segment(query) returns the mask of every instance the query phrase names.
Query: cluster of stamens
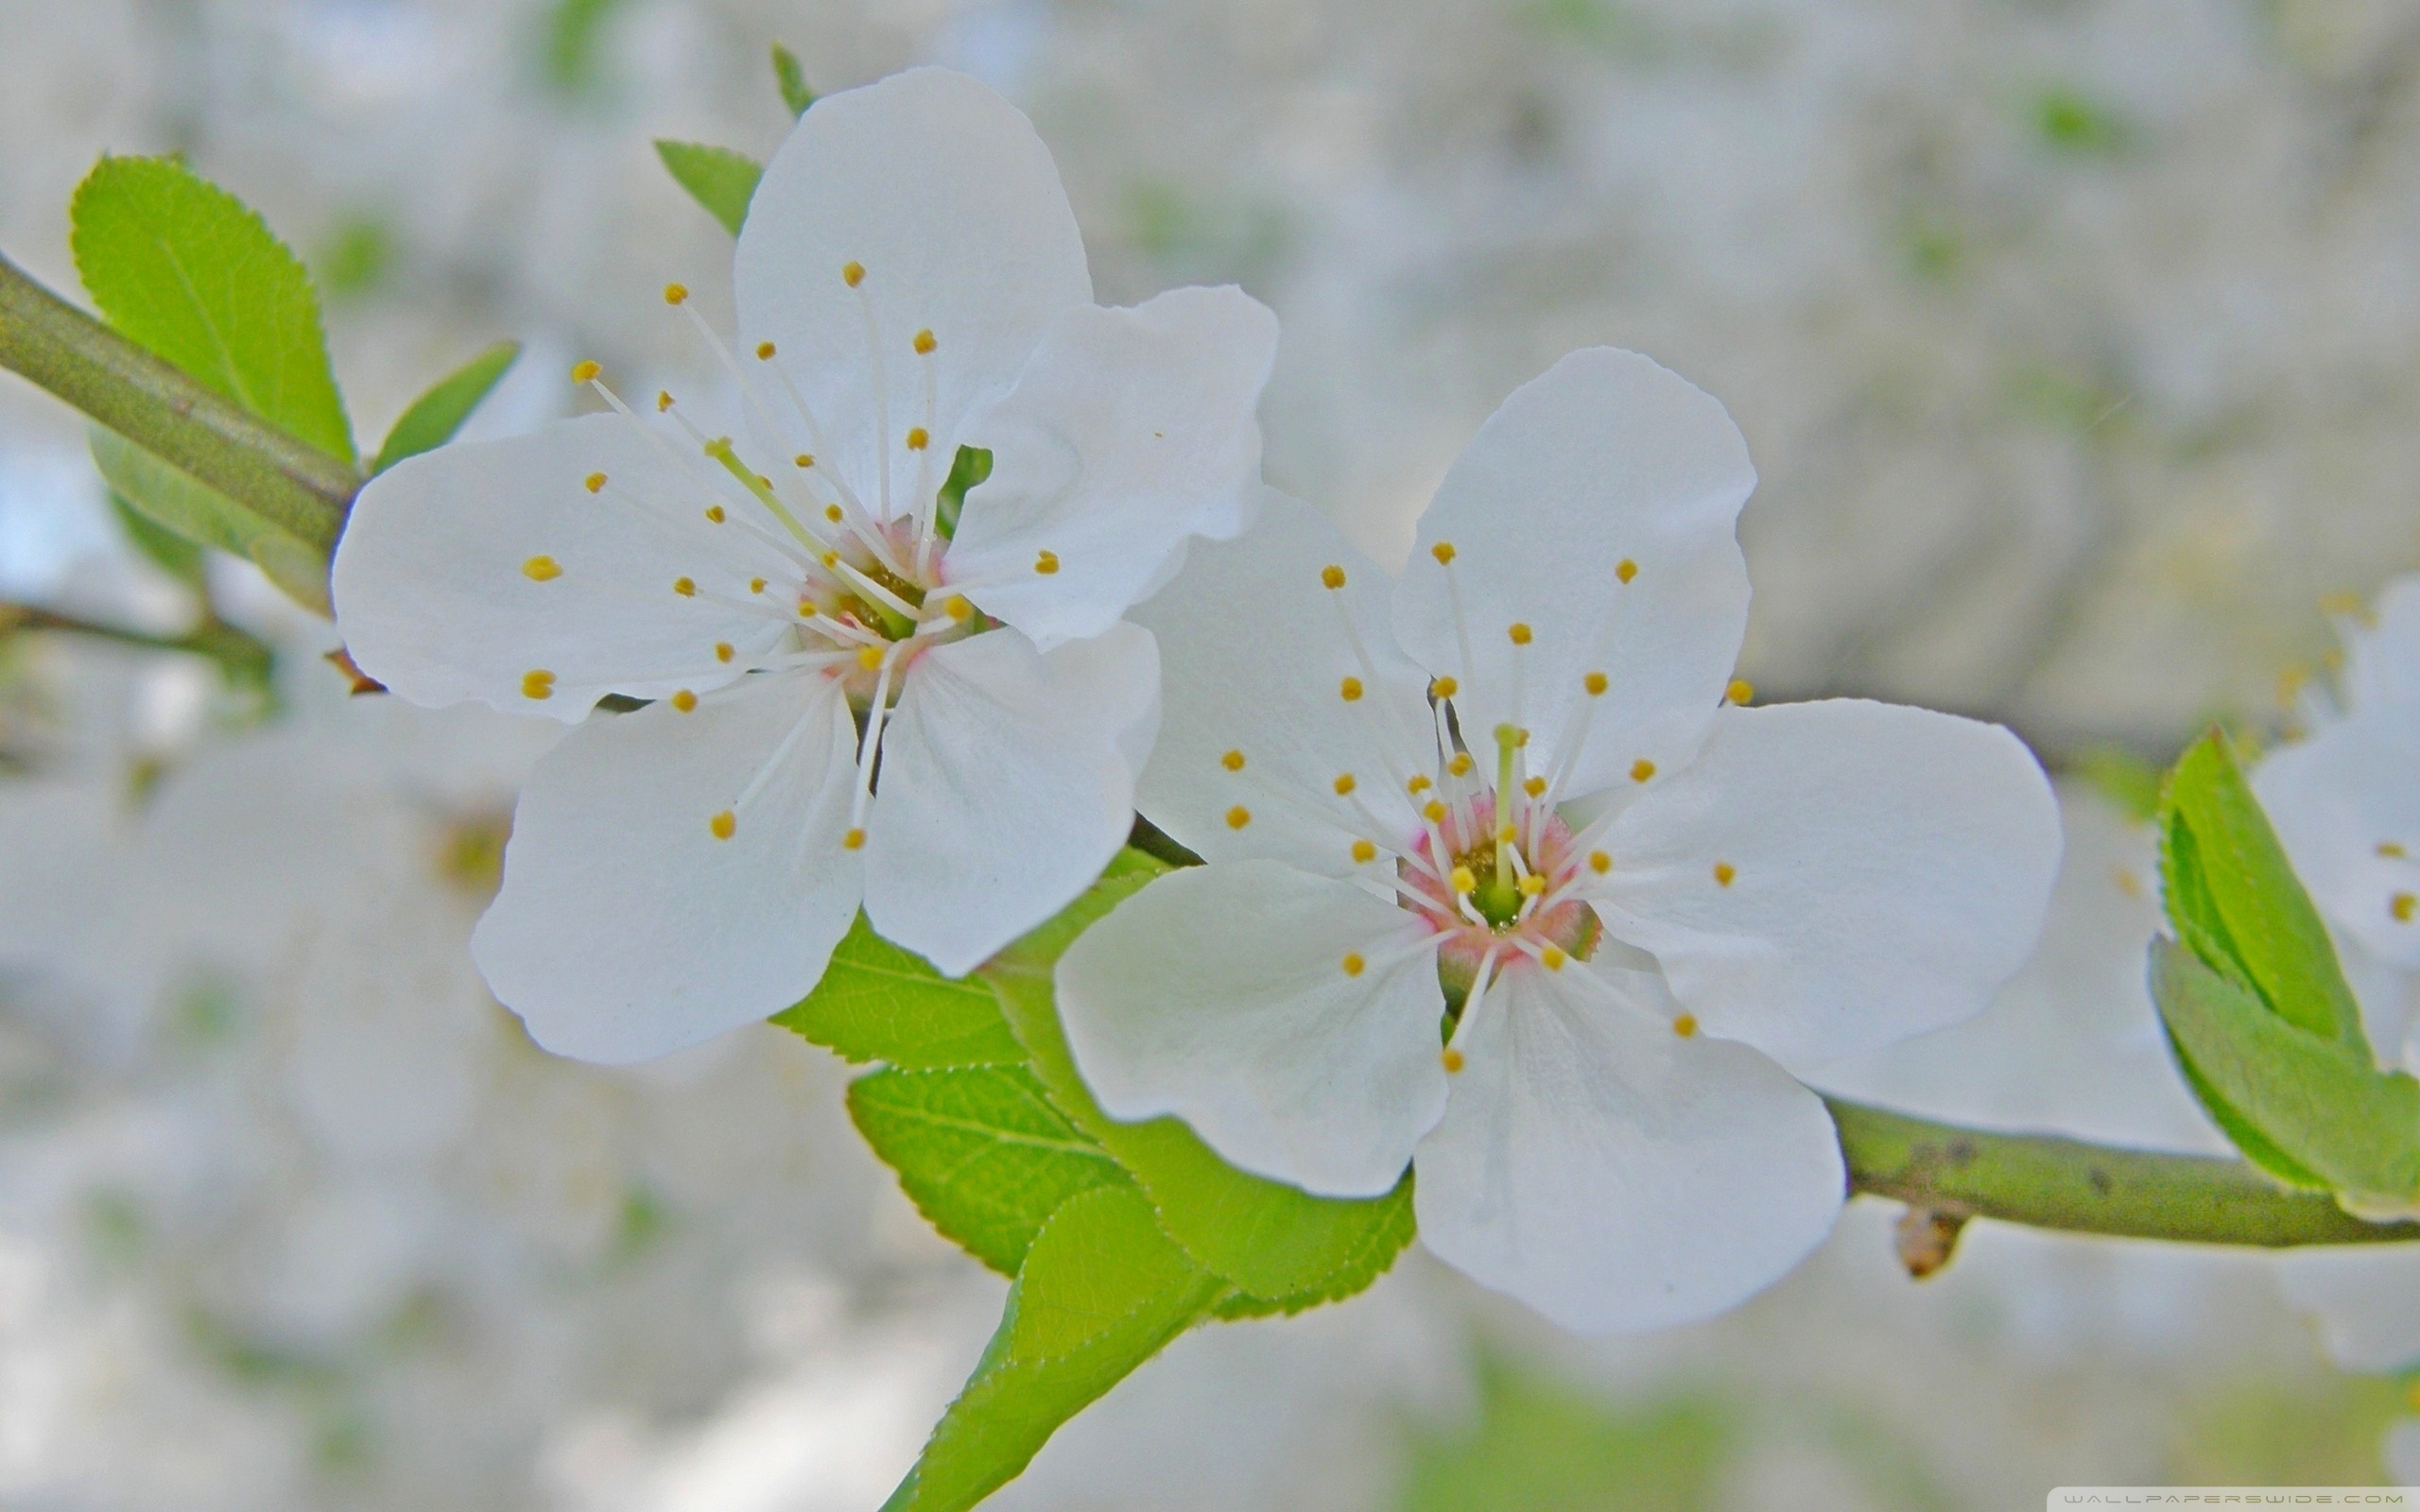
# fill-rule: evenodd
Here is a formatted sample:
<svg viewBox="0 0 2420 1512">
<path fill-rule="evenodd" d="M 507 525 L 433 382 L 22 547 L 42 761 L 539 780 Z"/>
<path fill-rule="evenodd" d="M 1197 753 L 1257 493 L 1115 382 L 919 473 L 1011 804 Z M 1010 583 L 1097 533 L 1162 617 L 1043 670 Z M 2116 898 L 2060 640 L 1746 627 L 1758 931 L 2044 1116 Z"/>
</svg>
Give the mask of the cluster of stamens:
<svg viewBox="0 0 2420 1512">
<path fill-rule="evenodd" d="M 1438 676 L 1427 687 L 1426 729 L 1406 729 L 1394 704 L 1367 695 L 1378 684 L 1378 671 L 1344 602 L 1349 575 L 1333 563 L 1321 570 L 1359 672 L 1340 679 L 1338 696 L 1359 713 L 1374 761 L 1372 773 L 1339 772 L 1324 794 L 1305 796 L 1255 777 L 1248 752 L 1229 749 L 1219 763 L 1274 807 L 1348 831 L 1354 881 L 1416 915 L 1426 929 L 1400 949 L 1399 959 L 1434 951 L 1452 1024 L 1442 1056 L 1448 1073 L 1462 1069 L 1462 1037 L 1503 971 L 1527 963 L 1552 973 L 1593 954 L 1602 932 L 1586 894 L 1616 868 L 1605 840 L 1620 804 L 1577 833 L 1560 812 L 1587 738 L 1595 706 L 1611 689 L 1610 676 L 1596 669 L 1583 674 L 1578 716 L 1568 721 L 1560 747 L 1538 763 L 1521 716 L 1527 657 L 1537 637 L 1530 624 L 1513 621 L 1504 631 L 1513 649 L 1509 719 L 1475 744 L 1461 716 L 1462 677 Z M 1451 543 L 1440 541 L 1428 553 L 1445 579 L 1464 678 L 1475 665 Z M 1404 833 L 1372 809 L 1364 796 L 1371 778 L 1396 783 L 1416 814 L 1416 828 Z M 1352 952 L 1339 962 L 1347 977 L 1398 963 Z M 1706 873 L 1712 886 L 1729 888 L 1738 876 L 1732 863 L 1715 859 Z M 1224 814 L 1228 827 L 1240 831 L 1255 822 L 1252 805 L 1238 801 Z M 1646 785 L 1658 774 L 1653 761 L 1641 757 L 1628 770 L 1633 782 Z M 1616 593 L 1637 576 L 1637 564 L 1624 558 L 1614 573 Z M 1611 647 L 1616 615 L 1611 614 L 1593 661 L 1602 661 Z M 1670 1021 L 1674 1033 L 1694 1035 L 1697 1022 L 1685 1012 Z M 1737 680 L 1725 692 L 1730 702 L 1746 703 L 1754 691 Z"/>
<path fill-rule="evenodd" d="M 668 390 L 656 394 L 653 408 L 686 438 L 685 448 L 645 422 L 605 381 L 599 364 L 582 361 L 572 369 L 573 382 L 588 387 L 690 486 L 682 498 L 646 496 L 598 470 L 581 480 L 601 507 L 624 509 L 639 528 L 702 521 L 707 529 L 681 529 L 700 558 L 665 585 L 673 596 L 778 627 L 761 650 L 719 640 L 700 645 L 696 674 L 794 672 L 840 682 L 860 724 L 854 799 L 844 847 L 862 847 L 884 723 L 913 662 L 932 646 L 992 627 L 965 594 L 981 584 L 952 579 L 945 567 L 949 529 L 939 497 L 946 475 L 933 461 L 939 335 L 921 328 L 902 344 L 922 369 L 923 418 L 893 440 L 885 362 L 889 350 L 860 262 L 840 268 L 842 284 L 858 294 L 875 406 L 876 497 L 863 499 L 838 471 L 816 463 L 826 448 L 822 427 L 773 341 L 759 342 L 749 369 L 690 304 L 685 286 L 667 284 L 666 301 L 682 310 L 737 387 L 758 435 L 795 440 L 787 461 L 760 471 L 729 435 L 708 435 L 690 421 Z M 715 839 L 732 839 L 741 812 L 760 793 L 811 723 L 819 700 L 807 699 L 805 711 L 757 773 L 706 825 Z M 554 555 L 539 554 L 523 563 L 523 576 L 542 586 L 566 579 L 567 568 Z M 523 676 L 521 694 L 533 701 L 553 696 L 556 674 L 535 667 Z M 666 701 L 687 714 L 720 695 L 682 688 Z M 633 677 L 632 681 L 673 681 L 692 670 L 682 666 Z M 1057 556 L 1045 550 L 1032 570 L 1046 576 L 1059 570 Z M 900 470 L 905 509 L 894 507 L 894 466 Z"/>
</svg>

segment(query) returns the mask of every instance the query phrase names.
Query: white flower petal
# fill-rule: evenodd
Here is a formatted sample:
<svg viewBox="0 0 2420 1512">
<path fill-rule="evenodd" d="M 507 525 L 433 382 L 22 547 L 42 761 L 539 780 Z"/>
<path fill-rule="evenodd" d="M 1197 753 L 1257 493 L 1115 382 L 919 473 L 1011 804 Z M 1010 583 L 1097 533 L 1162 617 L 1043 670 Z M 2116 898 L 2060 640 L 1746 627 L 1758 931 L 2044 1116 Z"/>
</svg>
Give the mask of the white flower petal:
<svg viewBox="0 0 2420 1512">
<path fill-rule="evenodd" d="M 2365 1372 L 2400 1372 L 2420 1364 L 2420 1257 L 2401 1244 L 2300 1249 L 2280 1257 L 2280 1280 L 2293 1306 L 2317 1317 L 2329 1358 L 2341 1368 Z"/>
<path fill-rule="evenodd" d="M 2420 702 L 2420 574 L 2396 578 L 2377 595 L 2368 625 L 2358 627 L 2345 635 L 2346 662 L 2343 682 L 2356 713 L 2394 704 Z"/>
<path fill-rule="evenodd" d="M 474 956 L 500 1001 L 521 1016 L 537 1042 L 557 1054 L 616 1064 L 661 1055 L 783 1010 L 812 988 L 858 906 L 858 863 L 839 843 L 848 818 L 855 731 L 840 684 L 812 673 L 756 678 L 683 713 L 665 703 L 580 726 L 539 763 L 523 792 L 506 855 L 503 888 L 474 935 Z M 778 766 L 746 804 L 736 800 L 778 751 Z M 716 838 L 714 816 L 737 808 L 732 835 Z"/>
<path fill-rule="evenodd" d="M 1408 912 L 1354 885 L 1266 860 L 1186 868 L 1155 881 L 1078 938 L 1057 966 L 1058 1000 L 1071 1048 L 1087 1085 L 1111 1115 L 1133 1121 L 1173 1112 L 1234 1164 L 1325 1196 L 1371 1196 L 1389 1191 L 1446 1103 L 1439 1030 L 1444 1008 L 1434 952 L 1408 949 L 1425 931 Z"/>
<path fill-rule="evenodd" d="M 1670 1032 L 1668 1002 L 1651 973 L 1568 967 L 1558 975 L 1523 959 L 1508 973 L 1461 1045 L 1466 1066 L 1452 1079 L 1444 1119 L 1418 1145 L 1414 1202 L 1422 1242 L 1447 1263 L 1578 1332 L 1636 1332 L 1701 1319 L 1734 1306 L 1786 1274 L 1826 1235 L 1845 1197 L 1845 1175 L 1835 1131 L 1822 1101 L 1753 1048 Z"/>
<path fill-rule="evenodd" d="M 969 422 L 965 443 L 992 449 L 994 472 L 969 497 L 945 561 L 978 606 L 1021 630 L 1044 649 L 1103 630 L 1163 578 L 1162 570 L 1193 534 L 1230 539 L 1241 529 L 1260 462 L 1261 437 L 1253 412 L 1273 359 L 1278 331 L 1273 315 L 1239 288 L 1172 289 L 1133 309 L 1074 308 L 1060 315 L 1011 392 Z"/>
<path fill-rule="evenodd" d="M 2054 798 L 2034 757 L 2006 730 L 1923 710 L 1850 699 L 1724 711 L 1696 761 L 1632 803 L 1608 834 L 1615 868 L 1596 894 L 1609 932 L 1655 954 L 1677 995 L 1711 1035 L 1746 1041 L 1798 1072 L 1978 1013 L 2031 952 L 2047 908 L 2063 842 Z"/>
<path fill-rule="evenodd" d="M 990 88 L 957 72 L 922 67 L 817 101 L 768 163 L 738 241 L 734 282 L 744 353 L 774 342 L 774 364 L 796 384 L 814 412 L 814 433 L 800 425 L 790 443 L 844 475 L 870 508 L 879 507 L 886 463 L 893 514 L 907 514 L 920 466 L 935 489 L 946 475 L 966 415 L 1011 386 L 1055 316 L 1092 298 L 1081 239 L 1050 155 L 1027 118 Z M 923 426 L 930 438 L 921 454 L 907 447 L 908 430 Z M 915 340 L 924 330 L 934 334 L 932 354 L 919 355 Z M 768 403 L 788 421 L 794 409 L 784 395 Z M 863 269 L 854 288 L 843 269 Z"/>
<path fill-rule="evenodd" d="M 1087 888 L 1120 848 L 1131 829 L 1134 783 L 1157 723 L 1156 651 L 1149 632 L 1120 624 L 1104 635 L 1041 654 L 1013 630 L 996 630 L 926 651 L 911 668 L 880 746 L 879 789 L 866 823 L 866 907 L 876 930 L 950 975 L 962 974 L 1055 913 Z"/>
<path fill-rule="evenodd" d="M 1351 846 L 1365 824 L 1334 790 L 1339 774 L 1354 774 L 1357 799 L 1380 821 L 1378 838 L 1394 846 L 1419 825 L 1400 782 L 1435 767 L 1426 675 L 1394 650 L 1387 618 L 1392 581 L 1309 506 L 1271 490 L 1262 490 L 1255 523 L 1235 541 L 1194 542 L 1176 579 L 1130 616 L 1160 639 L 1165 711 L 1160 736 L 1138 792 L 1142 812 L 1181 842 L 1208 858 L 1272 857 L 1332 877 L 1354 869 Z M 1345 635 L 1339 605 L 1351 614 L 1378 676 L 1356 702 L 1340 696 L 1345 679 L 1370 682 Z M 1322 570 L 1340 566 L 1347 584 L 1336 592 L 1322 586 Z M 1232 769 L 1230 753 L 1240 753 L 1245 765 Z"/>
<path fill-rule="evenodd" d="M 778 553 L 703 515 L 720 497 L 666 457 L 625 418 L 597 414 L 500 441 L 456 443 L 406 460 L 369 483 L 355 503 L 333 563 L 333 592 L 339 628 L 356 663 L 406 700 L 431 708 L 473 699 L 502 710 L 577 721 L 607 692 L 648 698 L 723 685 L 788 632 L 776 616 L 718 604 L 717 597 L 747 598 L 747 578 L 789 571 Z M 700 593 L 683 596 L 674 585 L 685 576 Z M 735 647 L 730 662 L 717 657 L 717 642 Z M 606 484 L 592 492 L 585 481 L 601 472 Z"/>
<path fill-rule="evenodd" d="M 2268 755 L 2251 775 L 2252 784 L 2305 886 L 2329 921 L 2380 959 L 2409 971 L 2420 963 L 2420 702 L 2360 707 L 2352 716 Z"/>
<path fill-rule="evenodd" d="M 1394 621 L 1404 649 L 1428 669 L 1460 677 L 1462 729 L 1481 734 L 1509 720 L 1533 731 L 1532 751 L 1554 756 L 1582 702 L 1586 674 L 1602 670 L 1611 687 L 1593 713 L 1585 748 L 1564 791 L 1581 795 L 1620 783 L 1641 759 L 1671 771 L 1695 750 L 1732 675 L 1746 623 L 1750 591 L 1735 522 L 1756 479 L 1743 439 L 1720 402 L 1644 356 L 1605 347 L 1576 351 L 1506 400 L 1454 465 L 1419 524 L 1418 543 L 1396 596 Z M 1458 579 L 1474 665 L 1464 667 L 1448 579 Z M 1517 652 L 1509 632 L 1515 622 L 1530 626 L 1534 640 Z M 1431 552 L 1442 541 L 1454 548 L 1451 568 L 1441 568 Z M 1516 658 L 1522 695 L 1513 708 Z"/>
</svg>

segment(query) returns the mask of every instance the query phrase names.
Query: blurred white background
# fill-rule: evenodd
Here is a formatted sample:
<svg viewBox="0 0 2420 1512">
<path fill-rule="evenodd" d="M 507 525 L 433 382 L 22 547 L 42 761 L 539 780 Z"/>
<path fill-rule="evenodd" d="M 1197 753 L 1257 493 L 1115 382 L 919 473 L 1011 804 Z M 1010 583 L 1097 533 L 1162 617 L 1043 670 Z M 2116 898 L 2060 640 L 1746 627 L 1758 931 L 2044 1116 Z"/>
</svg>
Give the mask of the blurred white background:
<svg viewBox="0 0 2420 1512">
<path fill-rule="evenodd" d="M 420 387 L 500 335 L 529 349 L 473 432 L 514 432 L 568 410 L 567 363 L 594 355 L 646 387 L 710 383 L 693 338 L 655 292 L 676 277 L 727 311 L 729 238 L 662 171 L 655 136 L 769 151 L 788 124 L 765 57 L 782 40 L 826 92 L 927 60 L 974 71 L 1031 112 L 1069 183 L 1105 301 L 1190 282 L 1239 282 L 1284 320 L 1267 471 L 1392 558 L 1442 471 L 1504 393 L 1576 345 L 1643 349 L 1729 404 L 1764 479 L 1743 527 L 1758 596 L 1743 671 L 1768 697 L 1867 693 L 2008 720 L 2057 765 L 2113 746 L 2161 759 L 2212 716 L 2267 728 L 2333 644 L 2328 616 L 2420 558 L 2420 13 L 2404 0 L 0 0 L 0 251 L 71 295 L 67 197 L 99 153 L 175 151 L 259 209 L 318 273 L 357 434 L 374 439 Z M 416 1508 L 811 1512 L 876 1506 L 990 1332 L 1002 1285 L 928 1232 L 846 1125 L 838 1063 L 777 1030 L 751 1031 L 634 1073 L 550 1060 L 487 997 L 464 955 L 518 776 L 545 737 L 510 721 L 345 699 L 316 627 L 223 563 L 210 580 L 222 611 L 285 648 L 271 699 L 200 662 L 61 634 L 0 639 L 0 1506 L 29 1509 Z M 2331 1373 L 2261 1257 L 2153 1250 L 1978 1227 L 1944 1276 L 1913 1284 L 1891 1256 L 1888 1210 L 1862 1202 L 1806 1270 L 1731 1318 L 1642 1341 L 1571 1342 L 1412 1254 L 1374 1294 L 1326 1314 L 1194 1334 L 1071 1427 L 999 1505 L 1028 1509 L 2014 1508 L 2062 1482 L 2372 1480 L 2401 1387 Z M 2169 1071 L 2140 986 L 2150 840 L 2086 787 L 2067 783 L 2071 859 L 2042 955 L 1984 1020 L 1841 1074 L 1841 1087 L 1923 1111 L 2195 1149 L 2216 1146 Z M 0 377 L 0 598 L 174 631 L 197 600 L 129 548 L 62 405 Z"/>
</svg>

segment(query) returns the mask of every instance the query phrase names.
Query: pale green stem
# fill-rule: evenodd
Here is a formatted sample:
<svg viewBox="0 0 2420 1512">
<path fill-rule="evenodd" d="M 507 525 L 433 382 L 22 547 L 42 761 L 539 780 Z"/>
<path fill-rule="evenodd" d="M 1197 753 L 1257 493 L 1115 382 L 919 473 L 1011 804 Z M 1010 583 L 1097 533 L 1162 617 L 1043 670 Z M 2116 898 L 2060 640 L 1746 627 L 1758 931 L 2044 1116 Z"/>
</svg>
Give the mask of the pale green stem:
<svg viewBox="0 0 2420 1512">
<path fill-rule="evenodd" d="M 361 478 L 350 465 L 284 433 L 57 297 L 0 256 L 0 366 L 19 373 L 119 435 L 226 495 L 286 534 L 322 550 L 332 550 Z"/>
</svg>

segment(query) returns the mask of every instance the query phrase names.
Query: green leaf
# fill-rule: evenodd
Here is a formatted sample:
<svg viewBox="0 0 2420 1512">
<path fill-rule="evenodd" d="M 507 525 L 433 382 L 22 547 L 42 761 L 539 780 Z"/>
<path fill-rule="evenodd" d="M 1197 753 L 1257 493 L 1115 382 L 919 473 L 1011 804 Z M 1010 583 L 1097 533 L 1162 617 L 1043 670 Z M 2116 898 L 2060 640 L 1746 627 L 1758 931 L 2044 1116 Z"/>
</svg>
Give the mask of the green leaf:
<svg viewBox="0 0 2420 1512">
<path fill-rule="evenodd" d="M 421 395 L 400 417 L 389 434 L 370 470 L 374 476 L 405 458 L 433 450 L 450 440 L 514 363 L 522 350 L 518 341 L 496 342 Z"/>
<path fill-rule="evenodd" d="M 72 201 L 72 248 L 83 284 L 110 323 L 127 336 L 288 434 L 352 465 L 355 458 L 349 425 L 327 355 L 318 299 L 301 262 L 248 206 L 171 159 L 104 156 L 78 187 Z"/>
<path fill-rule="evenodd" d="M 2248 784 L 2223 734 L 2214 730 L 2185 751 L 2169 780 L 2163 802 L 2161 860 L 2166 907 L 2178 935 L 2206 965 L 2249 991 L 2287 1022 L 2369 1056 L 2357 1002 L 2342 973 L 2325 924 L 2304 890 Z"/>
<path fill-rule="evenodd" d="M 770 1020 L 854 1062 L 882 1061 L 902 1069 L 1024 1064 L 1027 1052 L 1010 1028 L 989 986 L 979 979 L 945 979 L 920 957 L 877 936 L 862 913 L 835 951 L 821 981 L 804 1000 Z"/>
<path fill-rule="evenodd" d="M 899 1175 L 903 1189 L 934 1228 L 995 1270 L 1014 1277 L 1043 1224 L 1072 1195 L 1095 1187 L 1130 1184 L 1115 1161 L 1052 1106 L 1039 1082 L 1023 1067 L 1001 1066 L 922 1071 L 882 1070 L 855 1081 L 847 1092 L 851 1117 L 878 1156 Z"/>
<path fill-rule="evenodd" d="M 323 615 L 329 613 L 325 557 L 302 541 L 268 524 L 257 514 L 111 431 L 94 425 L 88 435 L 96 468 L 113 491 L 129 507 L 159 528 L 202 545 L 221 549 L 254 561 L 283 592 Z"/>
<path fill-rule="evenodd" d="M 599 83 L 606 31 L 614 14 L 624 8 L 625 0 L 554 0 L 544 22 L 543 65 L 545 77 L 562 94 L 576 96 L 589 93 Z"/>
<path fill-rule="evenodd" d="M 735 237 L 739 234 L 763 169 L 754 160 L 734 149 L 707 145 L 658 139 L 654 146 L 670 175 Z"/>
<path fill-rule="evenodd" d="M 134 548 L 156 566 L 190 587 L 199 588 L 204 580 L 206 553 L 198 541 L 164 526 L 131 503 L 124 493 L 113 488 L 108 492 L 112 509 Z"/>
<path fill-rule="evenodd" d="M 1155 1225 L 1150 1205 L 1130 1186 L 1097 1188 L 1073 1196 L 1044 1225 L 1011 1290 L 1002 1322 L 968 1383 L 936 1428 L 913 1469 L 884 1505 L 883 1512 L 963 1512 L 1021 1472 L 1054 1431 L 1207 1314 L 1222 1291 L 1222 1282 L 1192 1264 Z"/>
<path fill-rule="evenodd" d="M 2320 1177 L 2351 1210 L 2404 1211 L 2420 1199 L 2420 1083 L 2405 1073 L 2377 1071 L 2366 1052 L 2294 1026 L 2183 946 L 2157 939 L 2152 946 L 2152 988 L 2165 1025 L 2194 1076 L 2285 1160 Z"/>
<path fill-rule="evenodd" d="M 794 117 L 801 115 L 813 104 L 817 96 L 807 83 L 799 59 L 782 43 L 775 42 L 770 46 L 771 61 L 781 96 Z"/>
<path fill-rule="evenodd" d="M 1288 1185 L 1248 1174 L 1228 1164 L 1173 1116 L 1125 1124 L 1104 1114 L 1087 1091 L 1068 1051 L 1053 1001 L 1051 971 L 1059 955 L 1086 926 L 1167 868 L 1138 851 L 1127 850 L 1081 901 L 985 967 L 1008 1018 L 1053 1101 L 1126 1168 L 1157 1206 L 1163 1227 L 1197 1263 L 1231 1280 L 1250 1297 L 1228 1305 L 1225 1316 L 1292 1311 L 1357 1294 L 1382 1275 L 1415 1233 L 1409 1175 L 1387 1196 L 1357 1202 L 1317 1197 Z"/>
</svg>

